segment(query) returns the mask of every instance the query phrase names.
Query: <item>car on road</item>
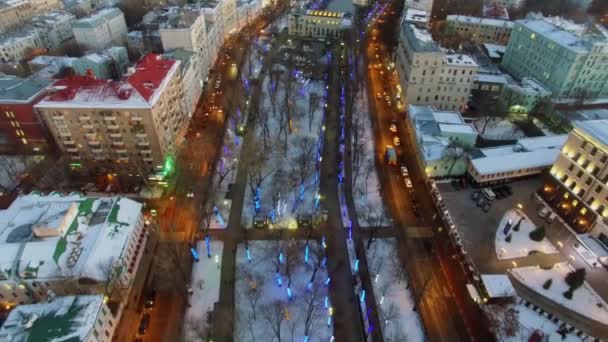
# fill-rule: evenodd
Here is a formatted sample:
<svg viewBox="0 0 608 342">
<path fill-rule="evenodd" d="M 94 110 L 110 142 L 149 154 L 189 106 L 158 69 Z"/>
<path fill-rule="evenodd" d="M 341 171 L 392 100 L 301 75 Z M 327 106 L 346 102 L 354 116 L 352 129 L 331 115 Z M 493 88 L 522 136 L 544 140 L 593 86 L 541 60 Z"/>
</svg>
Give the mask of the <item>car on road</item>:
<svg viewBox="0 0 608 342">
<path fill-rule="evenodd" d="M 411 181 L 409 177 L 405 178 L 404 177 L 404 182 L 406 186 L 407 189 L 409 190 L 413 188 L 412 182 Z"/>
<path fill-rule="evenodd" d="M 487 200 L 492 201 L 496 199 L 496 195 L 495 194 L 491 189 L 487 188 L 483 188 L 481 191 L 482 194 Z"/>
<path fill-rule="evenodd" d="M 376 93 L 376 99 L 381 99 L 382 97 L 380 93 L 378 93 L 380 92 Z"/>
<path fill-rule="evenodd" d="M 150 309 L 154 307 L 155 303 L 156 295 L 156 291 L 153 289 L 146 292 L 146 294 L 144 296 L 144 305 L 145 309 Z"/>
<path fill-rule="evenodd" d="M 393 120 L 390 125 L 389 130 L 394 133 L 397 132 L 397 125 L 396 120 Z"/>
<path fill-rule="evenodd" d="M 188 198 L 192 198 L 194 197 L 194 193 L 192 192 L 188 192 L 186 196 Z"/>
<path fill-rule="evenodd" d="M 400 146 L 400 141 L 399 137 L 394 137 L 393 140 L 394 145 L 396 146 Z"/>
<path fill-rule="evenodd" d="M 400 168 L 401 174 L 405 177 L 409 175 L 409 171 L 406 166 L 402 165 Z"/>
<path fill-rule="evenodd" d="M 144 335 L 147 331 L 150 321 L 150 315 L 149 313 L 145 313 L 142 317 L 139 325 L 138 332 L 140 335 Z"/>
</svg>

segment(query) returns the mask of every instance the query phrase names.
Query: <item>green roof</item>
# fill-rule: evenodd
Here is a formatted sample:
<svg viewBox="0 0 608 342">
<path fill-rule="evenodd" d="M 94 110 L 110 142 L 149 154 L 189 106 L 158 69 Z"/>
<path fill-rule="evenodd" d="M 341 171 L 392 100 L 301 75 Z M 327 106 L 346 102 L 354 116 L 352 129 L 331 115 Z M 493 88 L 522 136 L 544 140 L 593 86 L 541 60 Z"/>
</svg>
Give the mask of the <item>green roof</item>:
<svg viewBox="0 0 608 342">
<path fill-rule="evenodd" d="M 21 78 L 14 76 L 4 75 L 0 77 L 0 103 L 29 102 L 33 100 L 35 96 L 42 91 L 54 81 L 49 80 L 30 78 Z"/>
</svg>

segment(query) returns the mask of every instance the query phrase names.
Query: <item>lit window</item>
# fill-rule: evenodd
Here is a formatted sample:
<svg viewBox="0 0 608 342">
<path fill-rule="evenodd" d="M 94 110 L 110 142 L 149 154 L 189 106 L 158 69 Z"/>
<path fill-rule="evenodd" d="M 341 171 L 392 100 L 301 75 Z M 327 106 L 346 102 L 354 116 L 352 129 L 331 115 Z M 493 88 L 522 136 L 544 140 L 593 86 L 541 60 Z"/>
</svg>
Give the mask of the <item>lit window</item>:
<svg viewBox="0 0 608 342">
<path fill-rule="evenodd" d="M 28 144 L 28 142 L 26 138 L 23 138 L 21 139 L 23 144 L 26 145 Z"/>
<path fill-rule="evenodd" d="M 535 33 L 532 33 L 530 37 L 533 41 L 535 38 Z"/>
</svg>

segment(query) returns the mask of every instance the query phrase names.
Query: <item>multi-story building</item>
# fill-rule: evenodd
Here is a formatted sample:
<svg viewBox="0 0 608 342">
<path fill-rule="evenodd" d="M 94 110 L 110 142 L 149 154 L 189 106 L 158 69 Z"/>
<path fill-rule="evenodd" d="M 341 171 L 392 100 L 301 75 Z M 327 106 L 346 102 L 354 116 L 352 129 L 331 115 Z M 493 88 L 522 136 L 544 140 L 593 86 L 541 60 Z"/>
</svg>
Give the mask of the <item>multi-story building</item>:
<svg viewBox="0 0 608 342">
<path fill-rule="evenodd" d="M 550 96 L 551 92 L 538 82 L 529 78 L 523 78 L 521 82 L 513 82 L 505 84 L 499 94 L 498 99 L 504 109 L 509 113 L 530 113 L 539 101 Z"/>
<path fill-rule="evenodd" d="M 52 10 L 62 8 L 63 4 L 60 0 L 4 0 L 0 2 L 0 34 L 12 31 L 18 29 L 24 25 L 33 17 L 39 14 L 42 14 Z"/>
<path fill-rule="evenodd" d="M 597 237 L 607 239 L 608 233 L 608 120 L 599 120 L 577 121 L 573 122 L 574 129 L 570 133 L 566 142 L 552 168 L 546 184 L 539 190 L 539 194 L 547 203 L 553 207 L 563 220 L 579 233 L 590 233 Z"/>
<path fill-rule="evenodd" d="M 127 36 L 127 46 L 130 52 L 140 54 L 142 54 L 145 50 L 144 40 L 142 31 L 130 31 Z"/>
<path fill-rule="evenodd" d="M 166 58 L 181 61 L 180 66 L 180 73 L 184 91 L 184 98 L 185 108 L 191 117 L 195 110 L 202 92 L 204 81 L 207 76 L 207 69 L 203 67 L 201 62 L 196 60 L 201 57 L 199 54 L 181 49 L 177 49 L 168 52 L 163 55 Z"/>
<path fill-rule="evenodd" d="M 469 99 L 478 67 L 477 63 L 468 55 L 447 53 L 433 40 L 429 32 L 402 21 L 399 39 L 399 46 L 397 50 L 397 68 L 403 93 L 405 94 L 405 103 L 420 105 L 426 105 L 433 106 L 439 109 L 456 111 L 463 110 Z"/>
<path fill-rule="evenodd" d="M 126 71 L 129 64 L 128 54 L 126 48 L 119 46 L 106 49 L 102 51 L 88 54 L 78 59 L 72 63 L 72 67 L 77 74 L 82 75 L 88 75 L 96 78 L 109 80 L 110 79 L 119 80 Z"/>
<path fill-rule="evenodd" d="M 25 305 L 20 305 L 13 309 L 0 329 L 0 339 L 7 341 L 50 340 L 65 341 L 69 340 L 78 341 L 91 341 L 110 342 L 119 318 L 113 315 L 110 309 L 106 304 L 103 295 L 82 295 L 74 296 L 57 297 L 48 302 Z"/>
<path fill-rule="evenodd" d="M 188 115 L 184 107 L 182 83 L 179 72 L 180 61 L 164 59 L 160 55 L 148 54 L 141 59 L 127 74 L 124 81 L 119 82 L 100 80 L 85 76 L 74 76 L 54 82 L 51 93 L 35 106 L 42 116 L 61 151 L 67 155 L 72 163 L 79 162 L 84 169 L 96 172 L 105 172 L 109 170 L 119 173 L 135 173 L 145 177 L 162 169 L 166 158 L 170 157 L 182 139 L 187 128 Z"/>
<path fill-rule="evenodd" d="M 467 157 L 467 173 L 468 177 L 474 184 L 483 186 L 507 182 L 512 180 L 539 174 L 552 166 L 560 152 L 561 148 L 567 140 L 567 135 L 554 135 L 548 136 L 518 139 L 515 144 L 486 148 L 477 149 L 470 152 Z"/>
<path fill-rule="evenodd" d="M 478 133 L 472 124 L 467 124 L 458 112 L 437 111 L 434 107 L 409 105 L 408 110 L 409 124 L 415 133 L 418 163 L 430 178 L 461 176 L 466 172 L 466 150 L 470 149 L 475 145 Z"/>
<path fill-rule="evenodd" d="M 500 7 L 516 9 L 520 8 L 524 2 L 524 0 L 485 0 L 483 4 L 488 5 L 500 6 Z"/>
<path fill-rule="evenodd" d="M 196 3 L 203 9 L 205 17 L 206 24 L 215 26 L 216 31 L 222 41 L 237 29 L 237 9 L 236 0 L 200 0 Z"/>
<path fill-rule="evenodd" d="M 430 20 L 430 13 L 425 11 L 411 8 L 406 8 L 402 17 L 402 22 L 415 25 L 419 28 L 423 29 L 427 28 Z"/>
<path fill-rule="evenodd" d="M 487 43 L 506 44 L 509 40 L 511 32 L 513 26 L 513 22 L 508 20 L 476 17 L 460 15 L 448 15 L 446 20 L 448 28 L 452 29 L 460 35 L 466 37 L 479 44 Z"/>
<path fill-rule="evenodd" d="M 0 61 L 3 63 L 16 63 L 29 57 L 31 53 L 38 49 L 47 49 L 48 43 L 45 39 L 46 35 L 39 29 L 32 26 L 27 26 L 18 31 L 14 31 L 5 35 L 3 38 L 0 38 Z"/>
<path fill-rule="evenodd" d="M 101 49 L 113 45 L 124 45 L 127 37 L 127 28 L 125 18 L 122 12 L 117 8 L 104 8 L 86 17 L 80 19 L 74 22 L 72 26 L 74 35 L 77 43 L 82 47 L 89 49 Z"/>
<path fill-rule="evenodd" d="M 433 0 L 405 0 L 404 7 L 406 9 L 410 8 L 415 9 L 422 10 L 428 12 L 432 12 L 433 6 Z"/>
<path fill-rule="evenodd" d="M 545 18 L 535 15 L 528 15 L 525 19 L 516 21 L 501 65 L 516 78 L 530 77 L 535 79 L 552 92 L 553 96 L 571 98 L 608 97 L 608 38 L 598 28 L 595 32 L 593 27 L 589 27 L 583 32 L 579 26 L 560 20 Z"/>
<path fill-rule="evenodd" d="M 76 18 L 73 14 L 62 11 L 53 11 L 32 18 L 32 25 L 41 31 L 46 32 L 46 36 L 49 49 L 56 49 L 62 46 L 64 42 L 74 37 L 72 29 L 72 25 Z"/>
<path fill-rule="evenodd" d="M 236 7 L 237 29 L 241 29 L 252 21 L 261 13 L 262 7 L 262 0 L 237 0 Z"/>
<path fill-rule="evenodd" d="M 30 78 L 25 79 L 12 76 L 4 76 L 0 78 L 0 133 L 3 137 L 2 145 L 9 150 L 25 150 L 29 152 L 45 151 L 48 147 L 50 137 L 42 121 L 34 110 L 34 106 L 43 96 L 47 87 L 51 84 L 50 80 Z"/>
<path fill-rule="evenodd" d="M 317 10 L 308 10 L 304 11 L 297 9 L 289 13 L 288 31 L 290 35 L 312 38 L 334 39 L 338 39 L 342 38 L 343 31 L 352 27 L 352 21 L 349 13 Z"/>
<path fill-rule="evenodd" d="M 60 56 L 38 55 L 27 63 L 32 73 L 31 78 L 46 79 L 52 79 L 61 78 L 63 73 L 70 70 L 73 66 L 73 62 L 78 59 L 73 57 Z"/>
<path fill-rule="evenodd" d="M 182 7 L 171 7 L 167 9 L 164 15 L 158 17 L 159 25 L 159 31 L 164 52 L 174 49 L 182 49 L 195 52 L 200 54 L 204 54 L 207 46 L 206 39 L 205 19 L 201 8 L 197 5 L 189 5 Z"/>
<path fill-rule="evenodd" d="M 50 299 L 57 295 L 62 296 L 88 294 L 106 295 L 109 301 L 123 304 L 129 296 L 148 238 L 144 223 L 141 204 L 130 199 L 119 197 L 86 198 L 74 193 L 64 197 L 59 192 L 43 196 L 35 192 L 29 195 L 20 196 L 5 210 L 0 211 L 0 247 L 3 252 L 0 258 L 0 303 L 4 308 Z"/>
</svg>

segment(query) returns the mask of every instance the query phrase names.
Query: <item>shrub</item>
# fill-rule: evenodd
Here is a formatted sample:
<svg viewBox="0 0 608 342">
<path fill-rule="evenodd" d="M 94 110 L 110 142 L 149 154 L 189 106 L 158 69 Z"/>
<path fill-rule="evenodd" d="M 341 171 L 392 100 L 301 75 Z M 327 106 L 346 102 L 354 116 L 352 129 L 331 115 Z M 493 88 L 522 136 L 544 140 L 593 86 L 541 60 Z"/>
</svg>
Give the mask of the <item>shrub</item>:
<svg viewBox="0 0 608 342">
<path fill-rule="evenodd" d="M 563 293 L 563 296 L 568 299 L 571 300 L 573 296 L 573 289 L 571 288 L 569 289 Z"/>
<path fill-rule="evenodd" d="M 582 268 L 580 268 L 575 270 L 568 273 L 565 279 L 566 283 L 569 285 L 571 290 L 573 290 L 583 285 L 586 275 L 586 269 Z"/>
<path fill-rule="evenodd" d="M 510 233 L 505 239 L 506 242 L 509 243 L 511 242 L 512 236 Z"/>
<path fill-rule="evenodd" d="M 529 234 L 530 239 L 531 239 L 534 241 L 539 242 L 543 240 L 545 236 L 546 233 L 545 228 L 544 226 L 539 226 Z"/>
<path fill-rule="evenodd" d="M 552 279 L 550 278 L 548 279 L 544 282 L 543 287 L 546 291 L 547 290 L 551 287 L 552 281 Z"/>
</svg>

